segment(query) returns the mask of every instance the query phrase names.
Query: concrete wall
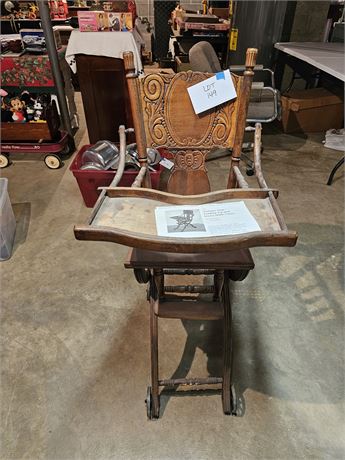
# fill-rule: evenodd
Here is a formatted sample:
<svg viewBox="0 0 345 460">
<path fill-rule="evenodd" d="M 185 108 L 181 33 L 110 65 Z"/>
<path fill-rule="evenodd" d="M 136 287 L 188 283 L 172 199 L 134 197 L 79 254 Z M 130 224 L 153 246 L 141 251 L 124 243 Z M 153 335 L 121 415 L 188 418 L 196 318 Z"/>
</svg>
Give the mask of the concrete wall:
<svg viewBox="0 0 345 460">
<path fill-rule="evenodd" d="M 296 7 L 295 16 L 291 33 L 290 41 L 322 41 L 323 35 L 325 29 L 329 7 L 331 2 L 329 1 L 304 1 L 298 0 Z"/>
<path fill-rule="evenodd" d="M 328 10 L 331 2 L 329 1 L 318 1 L 316 0 L 310 1 L 298 0 L 296 7 L 295 15 L 291 32 L 290 41 L 300 42 L 304 42 L 308 41 L 313 42 L 322 41 L 327 19 Z M 282 85 L 282 89 L 286 88 L 291 80 L 292 72 L 290 67 L 286 66 L 285 69 Z M 305 81 L 302 79 L 297 79 L 294 83 L 293 89 L 305 89 Z"/>
</svg>

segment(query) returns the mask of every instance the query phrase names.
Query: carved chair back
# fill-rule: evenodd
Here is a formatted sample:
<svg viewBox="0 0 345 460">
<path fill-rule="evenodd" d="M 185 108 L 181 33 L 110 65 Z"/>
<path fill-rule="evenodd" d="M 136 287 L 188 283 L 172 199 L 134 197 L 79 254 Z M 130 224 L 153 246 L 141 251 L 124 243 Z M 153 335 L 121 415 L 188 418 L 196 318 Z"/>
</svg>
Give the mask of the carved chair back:
<svg viewBox="0 0 345 460">
<path fill-rule="evenodd" d="M 129 53 L 124 53 L 124 60 L 139 156 L 143 165 L 146 161 L 146 147 L 166 147 L 174 156 L 174 167 L 168 180 L 167 191 L 186 195 L 193 194 L 206 193 L 210 191 L 210 186 L 205 165 L 206 156 L 210 149 L 216 147 L 225 147 L 231 149 L 232 153 L 228 183 L 228 187 L 232 188 L 236 187 L 236 180 L 231 170 L 233 165 L 239 162 L 243 139 L 252 78 L 257 52 L 256 48 L 247 50 L 246 70 L 243 76 L 231 75 L 238 97 L 197 116 L 194 111 L 187 88 L 208 78 L 213 75 L 208 73 L 190 71 L 173 74 L 152 74 L 139 78 L 134 72 L 133 56 Z M 148 176 L 143 186 L 150 186 Z"/>
</svg>

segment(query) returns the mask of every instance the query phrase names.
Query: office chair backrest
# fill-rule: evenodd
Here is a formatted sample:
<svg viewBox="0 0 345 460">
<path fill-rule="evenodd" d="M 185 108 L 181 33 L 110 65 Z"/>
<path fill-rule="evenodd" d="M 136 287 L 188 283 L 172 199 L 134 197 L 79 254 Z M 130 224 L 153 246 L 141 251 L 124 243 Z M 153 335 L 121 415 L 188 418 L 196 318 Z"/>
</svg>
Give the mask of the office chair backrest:
<svg viewBox="0 0 345 460">
<path fill-rule="evenodd" d="M 255 82 L 252 86 L 250 100 L 247 117 L 247 123 L 269 123 L 279 117 L 279 92 L 275 89 L 274 78 L 274 72 L 270 69 L 266 68 L 261 65 L 257 65 L 254 70 L 265 79 L 268 75 L 271 82 L 271 86 L 267 86 L 262 82 Z M 216 52 L 210 43 L 205 41 L 201 41 L 192 46 L 189 52 L 189 58 L 190 66 L 192 71 L 197 71 L 215 73 L 221 71 L 221 67 Z M 245 66 L 241 65 L 234 65 L 230 67 L 230 72 L 241 73 L 245 70 Z"/>
<path fill-rule="evenodd" d="M 256 49 L 248 49 L 246 59 L 246 70 L 243 77 L 232 75 L 232 77 L 237 94 L 236 98 L 199 115 L 195 113 L 188 94 L 187 88 L 210 77 L 210 74 L 189 71 L 175 74 L 150 74 L 140 79 L 134 72 L 133 54 L 124 52 L 124 60 L 133 117 L 133 121 L 140 160 L 143 165 L 147 162 L 146 151 L 147 146 L 168 148 L 175 155 L 175 165 L 168 182 L 168 191 L 183 194 L 205 193 L 209 191 L 210 187 L 205 166 L 205 158 L 208 151 L 214 146 L 232 148 L 232 162 L 238 163 L 240 158 L 250 91 L 257 51 Z M 228 186 L 233 188 L 236 183 L 230 166 Z M 148 186 L 148 178 L 143 185 Z"/>
<path fill-rule="evenodd" d="M 210 43 L 206 41 L 200 41 L 191 47 L 189 51 L 189 60 L 192 70 L 195 71 L 214 73 L 220 72 L 221 70 L 220 62 L 214 49 Z"/>
</svg>

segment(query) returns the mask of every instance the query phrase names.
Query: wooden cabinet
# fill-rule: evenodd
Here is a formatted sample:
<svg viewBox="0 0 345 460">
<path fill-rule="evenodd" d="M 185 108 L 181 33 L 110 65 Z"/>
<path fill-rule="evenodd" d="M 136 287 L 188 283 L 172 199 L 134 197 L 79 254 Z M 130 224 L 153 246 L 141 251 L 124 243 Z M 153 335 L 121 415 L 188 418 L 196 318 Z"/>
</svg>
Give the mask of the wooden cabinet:
<svg viewBox="0 0 345 460">
<path fill-rule="evenodd" d="M 76 54 L 77 71 L 83 102 L 90 143 L 94 143 L 101 139 L 105 139 L 117 142 L 119 141 L 118 130 L 119 125 L 123 124 L 127 127 L 133 127 L 132 118 L 127 87 L 125 77 L 123 60 L 121 59 L 99 56 Z"/>
</svg>

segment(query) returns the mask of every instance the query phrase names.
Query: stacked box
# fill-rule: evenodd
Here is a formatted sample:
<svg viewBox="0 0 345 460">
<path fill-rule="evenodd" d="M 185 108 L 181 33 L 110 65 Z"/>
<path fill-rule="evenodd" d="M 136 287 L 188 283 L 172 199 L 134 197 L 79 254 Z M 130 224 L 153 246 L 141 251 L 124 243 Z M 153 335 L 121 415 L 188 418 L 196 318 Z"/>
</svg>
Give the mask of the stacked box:
<svg viewBox="0 0 345 460">
<path fill-rule="evenodd" d="M 83 32 L 110 31 L 128 31 L 132 30 L 133 26 L 132 13 L 128 12 L 116 12 L 94 11 L 78 11 L 78 16 L 79 30 Z"/>
</svg>

